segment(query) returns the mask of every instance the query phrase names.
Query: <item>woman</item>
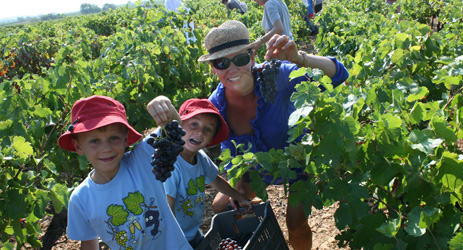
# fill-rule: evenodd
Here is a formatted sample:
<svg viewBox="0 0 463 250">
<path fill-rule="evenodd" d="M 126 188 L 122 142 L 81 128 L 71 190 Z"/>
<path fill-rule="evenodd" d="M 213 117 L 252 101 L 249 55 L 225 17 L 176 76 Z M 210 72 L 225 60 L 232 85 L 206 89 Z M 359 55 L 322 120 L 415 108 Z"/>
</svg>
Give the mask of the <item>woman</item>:
<svg viewBox="0 0 463 250">
<path fill-rule="evenodd" d="M 229 148 L 233 156 L 237 153 L 232 140 L 239 144 L 248 145 L 248 141 L 252 143 L 251 152 L 265 152 L 272 148 L 279 149 L 287 146 L 288 132 L 288 118 L 295 109 L 289 98 L 295 90 L 293 86 L 307 78 L 303 77 L 289 81 L 289 74 L 300 67 L 320 68 L 327 76 L 331 77 L 333 86 L 337 86 L 347 79 L 348 73 L 344 66 L 334 58 L 311 55 L 297 50 L 296 44 L 286 36 L 274 35 L 267 44 L 266 60 L 276 59 L 289 61 L 281 64 L 277 81 L 279 90 L 273 103 L 266 102 L 263 98 L 256 80 L 256 74 L 252 72 L 252 67 L 256 66 L 254 50 L 260 41 L 250 44 L 249 39 L 249 33 L 244 24 L 238 21 L 227 21 L 218 27 L 210 30 L 205 39 L 205 46 L 209 53 L 200 57 L 197 61 L 204 62 L 209 62 L 212 68 L 212 72 L 218 76 L 220 83 L 216 89 L 209 98 L 229 125 L 230 137 L 221 144 L 222 149 Z M 310 249 L 312 244 L 312 234 L 301 204 L 295 207 L 287 206 L 286 221 L 289 234 L 289 242 L 295 250 L 302 249 Z M 230 199 L 223 194 L 218 193 L 213 202 L 214 212 L 226 211 Z M 242 177 L 235 188 L 249 198 L 254 198 L 256 194 L 252 190 L 249 182 Z M 262 176 L 267 184 L 282 184 L 277 182 L 272 182 L 272 176 Z"/>
</svg>

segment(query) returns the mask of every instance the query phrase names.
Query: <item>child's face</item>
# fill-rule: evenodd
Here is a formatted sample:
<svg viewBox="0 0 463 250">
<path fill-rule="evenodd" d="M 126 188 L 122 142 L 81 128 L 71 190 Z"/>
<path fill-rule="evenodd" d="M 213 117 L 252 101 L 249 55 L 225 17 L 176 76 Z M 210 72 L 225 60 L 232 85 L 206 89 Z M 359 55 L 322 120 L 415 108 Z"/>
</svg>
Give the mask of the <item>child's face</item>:
<svg viewBox="0 0 463 250">
<path fill-rule="evenodd" d="M 205 113 L 199 114 L 189 119 L 182 122 L 182 128 L 186 131 L 186 135 L 181 138 L 185 141 L 184 151 L 195 153 L 201 149 L 205 148 L 209 144 L 213 138 L 216 132 L 217 126 L 218 121 L 216 116 L 212 114 Z"/>
<path fill-rule="evenodd" d="M 125 152 L 125 149 L 128 145 L 127 141 L 128 137 L 127 128 L 122 124 L 116 123 L 118 124 L 113 124 L 87 132 L 77 134 L 77 138 L 72 139 L 73 144 L 76 149 L 76 152 L 80 155 L 85 155 L 94 168 L 95 170 L 94 174 L 91 179 L 98 183 L 105 183 L 110 181 L 116 175 L 120 165 L 120 162 Z"/>
</svg>

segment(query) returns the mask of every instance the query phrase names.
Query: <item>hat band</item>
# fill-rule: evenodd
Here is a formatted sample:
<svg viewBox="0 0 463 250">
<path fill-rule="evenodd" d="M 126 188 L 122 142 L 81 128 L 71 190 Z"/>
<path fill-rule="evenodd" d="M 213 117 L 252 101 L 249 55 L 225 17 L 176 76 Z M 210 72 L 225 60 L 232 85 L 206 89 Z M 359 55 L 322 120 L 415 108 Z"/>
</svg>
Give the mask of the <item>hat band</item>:
<svg viewBox="0 0 463 250">
<path fill-rule="evenodd" d="M 232 47 L 242 45 L 249 44 L 249 39 L 240 39 L 242 40 L 237 40 L 222 44 L 214 47 L 208 50 L 209 54 L 212 54 L 219 51 Z"/>
</svg>

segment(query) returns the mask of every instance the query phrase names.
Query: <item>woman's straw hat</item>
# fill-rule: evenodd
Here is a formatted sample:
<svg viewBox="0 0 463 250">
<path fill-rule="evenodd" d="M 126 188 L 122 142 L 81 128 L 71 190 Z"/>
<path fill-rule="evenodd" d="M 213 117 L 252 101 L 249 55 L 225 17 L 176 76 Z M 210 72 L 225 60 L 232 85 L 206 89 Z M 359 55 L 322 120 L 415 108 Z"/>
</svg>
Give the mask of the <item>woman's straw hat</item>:
<svg viewBox="0 0 463 250">
<path fill-rule="evenodd" d="M 238 52 L 243 51 L 254 48 L 256 46 L 256 42 L 251 44 L 249 40 L 250 37 L 249 32 L 245 25 L 239 21 L 233 20 L 224 22 L 223 24 L 216 28 L 212 28 L 206 36 L 204 46 L 208 50 L 209 54 L 204 55 L 199 58 L 198 61 L 203 62 L 212 60 L 224 57 Z"/>
</svg>

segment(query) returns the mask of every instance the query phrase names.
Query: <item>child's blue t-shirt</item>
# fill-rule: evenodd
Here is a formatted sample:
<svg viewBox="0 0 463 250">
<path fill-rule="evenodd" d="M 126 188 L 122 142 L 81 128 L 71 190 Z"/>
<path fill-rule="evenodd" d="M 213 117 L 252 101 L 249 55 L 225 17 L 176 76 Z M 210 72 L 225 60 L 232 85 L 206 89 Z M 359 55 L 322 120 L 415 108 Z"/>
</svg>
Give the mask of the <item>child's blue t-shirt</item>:
<svg viewBox="0 0 463 250">
<path fill-rule="evenodd" d="M 93 182 L 89 175 L 72 193 L 69 204 L 67 234 L 70 239 L 81 241 L 91 240 L 99 237 L 112 249 L 192 249 L 179 226 L 168 205 L 163 184 L 157 180 L 152 172 L 151 159 L 154 149 L 147 143 L 145 139 L 133 147 L 131 151 L 126 153 L 121 161 L 120 169 L 115 177 L 109 183 L 99 184 Z"/>
<path fill-rule="evenodd" d="M 197 162 L 194 166 L 187 162 L 179 155 L 174 166 L 174 170 L 171 177 L 164 182 L 165 189 L 167 194 L 175 199 L 175 215 L 188 241 L 193 240 L 198 230 L 202 223 L 203 216 L 205 209 L 205 185 L 214 181 L 217 177 L 219 171 L 217 167 L 204 151 L 200 150 L 197 154 Z"/>
</svg>

